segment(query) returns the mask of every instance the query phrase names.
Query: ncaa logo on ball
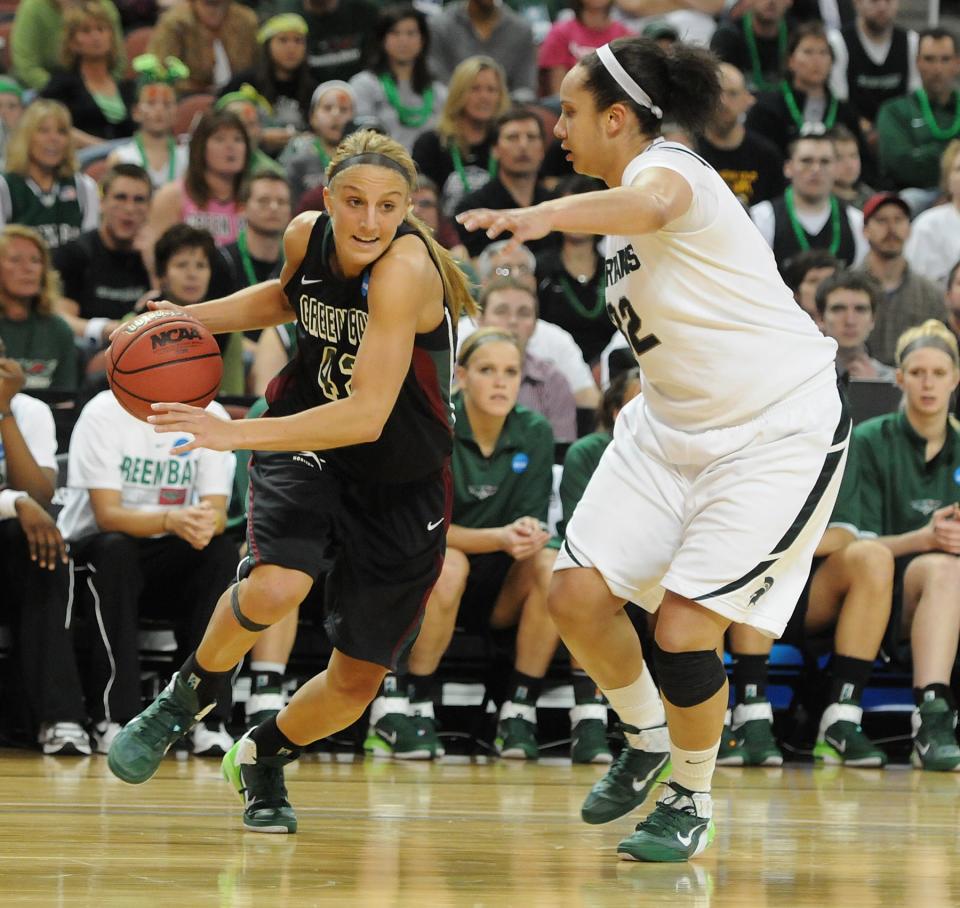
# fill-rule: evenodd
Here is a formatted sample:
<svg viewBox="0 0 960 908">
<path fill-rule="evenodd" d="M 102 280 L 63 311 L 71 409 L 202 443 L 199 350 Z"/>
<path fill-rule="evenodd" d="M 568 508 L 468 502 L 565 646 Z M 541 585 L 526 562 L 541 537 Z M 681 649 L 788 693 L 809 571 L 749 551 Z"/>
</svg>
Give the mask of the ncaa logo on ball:
<svg viewBox="0 0 960 908">
<path fill-rule="evenodd" d="M 152 350 L 167 347 L 174 344 L 185 344 L 191 341 L 201 341 L 201 336 L 200 332 L 196 327 L 176 326 L 163 331 L 158 331 L 150 336 Z"/>
<path fill-rule="evenodd" d="M 529 456 L 522 452 L 513 456 L 511 467 L 514 473 L 521 474 L 528 468 L 529 462 Z"/>
</svg>

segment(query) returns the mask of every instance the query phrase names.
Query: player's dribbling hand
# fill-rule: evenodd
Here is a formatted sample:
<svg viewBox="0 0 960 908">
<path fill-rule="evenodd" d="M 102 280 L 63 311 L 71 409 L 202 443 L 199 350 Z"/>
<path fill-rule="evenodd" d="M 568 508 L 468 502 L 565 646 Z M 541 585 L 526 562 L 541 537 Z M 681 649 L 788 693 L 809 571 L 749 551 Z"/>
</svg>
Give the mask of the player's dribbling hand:
<svg viewBox="0 0 960 908">
<path fill-rule="evenodd" d="M 134 311 L 141 313 L 144 311 L 175 311 L 185 315 L 191 318 L 195 317 L 184 307 L 165 300 L 147 299 L 144 296 L 137 304 Z M 107 340 L 112 343 L 116 335 L 127 323 L 126 320 L 114 323 L 115 327 L 109 333 Z"/>
<path fill-rule="evenodd" d="M 544 237 L 551 231 L 551 225 L 546 213 L 537 206 L 526 208 L 497 210 L 493 209 L 471 209 L 456 215 L 456 221 L 469 231 L 484 229 L 488 238 L 494 239 L 504 232 L 511 232 L 512 238 L 508 248 L 514 248 L 522 243 Z"/>
<path fill-rule="evenodd" d="M 194 438 L 172 448 L 170 453 L 175 456 L 199 448 L 222 451 L 233 450 L 236 446 L 231 422 L 220 418 L 204 409 L 180 403 L 154 403 L 151 408 L 155 413 L 146 420 L 154 426 L 156 433 L 181 432 L 192 434 Z"/>
</svg>

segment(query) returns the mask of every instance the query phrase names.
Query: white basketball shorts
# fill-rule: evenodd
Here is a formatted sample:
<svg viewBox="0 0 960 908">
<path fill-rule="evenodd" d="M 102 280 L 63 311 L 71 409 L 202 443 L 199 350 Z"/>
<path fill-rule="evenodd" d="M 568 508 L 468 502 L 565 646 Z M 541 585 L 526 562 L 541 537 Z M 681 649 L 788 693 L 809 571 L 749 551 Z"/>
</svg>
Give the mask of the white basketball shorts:
<svg viewBox="0 0 960 908">
<path fill-rule="evenodd" d="M 615 595 L 655 612 L 666 589 L 694 601 L 734 622 L 747 624 L 774 638 L 782 634 L 806 582 L 813 554 L 828 524 L 842 478 L 850 432 L 849 418 L 832 376 L 781 401 L 745 424 L 697 433 L 682 432 L 658 422 L 639 395 L 619 413 L 613 437 L 569 523 L 555 569 L 595 567 Z"/>
</svg>

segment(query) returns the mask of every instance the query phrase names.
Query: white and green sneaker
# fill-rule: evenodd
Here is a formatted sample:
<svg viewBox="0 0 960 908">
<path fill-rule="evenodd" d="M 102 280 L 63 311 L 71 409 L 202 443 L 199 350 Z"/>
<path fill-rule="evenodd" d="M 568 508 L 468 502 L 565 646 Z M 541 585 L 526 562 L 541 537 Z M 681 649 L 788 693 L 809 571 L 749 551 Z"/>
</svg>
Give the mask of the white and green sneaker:
<svg viewBox="0 0 960 908">
<path fill-rule="evenodd" d="M 577 704 L 570 710 L 571 738 L 571 761 L 575 764 L 611 764 L 613 759 L 607 739 L 607 707 L 601 703 Z"/>
<path fill-rule="evenodd" d="M 883 768 L 887 761 L 886 754 L 870 741 L 861 726 L 863 709 L 856 703 L 841 701 L 829 705 L 821 717 L 818 735 L 813 754 L 816 761 L 829 765 L 842 765 L 867 768 Z"/>
<path fill-rule="evenodd" d="M 747 698 L 744 703 L 737 704 L 732 713 L 731 731 L 736 738 L 743 758 L 742 766 L 783 766 L 783 756 L 773 733 L 773 711 L 769 701 L 761 698 Z M 733 765 L 729 762 L 721 764 L 718 765 Z"/>
<path fill-rule="evenodd" d="M 617 850 L 619 857 L 623 860 L 651 862 L 680 862 L 689 860 L 702 853 L 714 839 L 715 829 L 712 819 L 712 799 L 709 793 L 691 791 L 670 780 L 667 785 L 670 791 L 656 806 L 649 816 L 636 827 L 635 832 L 619 843 Z"/>
<path fill-rule="evenodd" d="M 536 760 L 539 756 L 539 747 L 536 735 L 537 727 L 535 706 L 505 701 L 501 707 L 494 744 L 497 752 L 500 756 L 507 759 Z"/>
<path fill-rule="evenodd" d="M 369 731 L 364 743 L 364 750 L 376 758 L 407 760 L 430 760 L 435 754 L 424 728 L 419 726 L 407 715 L 408 701 L 406 697 L 377 697 L 371 705 Z"/>
</svg>

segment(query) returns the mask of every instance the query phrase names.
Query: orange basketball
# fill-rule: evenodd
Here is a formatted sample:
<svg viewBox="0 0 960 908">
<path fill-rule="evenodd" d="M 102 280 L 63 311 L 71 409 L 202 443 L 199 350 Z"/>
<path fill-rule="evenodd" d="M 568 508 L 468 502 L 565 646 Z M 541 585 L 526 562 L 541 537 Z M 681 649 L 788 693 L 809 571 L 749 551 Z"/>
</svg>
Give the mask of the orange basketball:
<svg viewBox="0 0 960 908">
<path fill-rule="evenodd" d="M 152 414 L 151 405 L 156 402 L 180 402 L 203 408 L 212 401 L 219 390 L 223 368 L 221 353 L 215 338 L 204 325 L 185 313 L 172 311 L 158 310 L 145 313 L 124 324 L 114 338 L 105 356 L 107 377 L 111 390 L 122 407 L 137 418 L 144 420 Z"/>
</svg>

